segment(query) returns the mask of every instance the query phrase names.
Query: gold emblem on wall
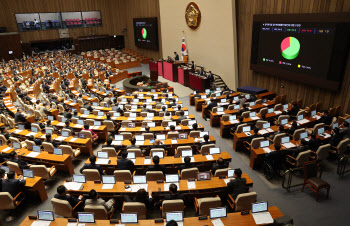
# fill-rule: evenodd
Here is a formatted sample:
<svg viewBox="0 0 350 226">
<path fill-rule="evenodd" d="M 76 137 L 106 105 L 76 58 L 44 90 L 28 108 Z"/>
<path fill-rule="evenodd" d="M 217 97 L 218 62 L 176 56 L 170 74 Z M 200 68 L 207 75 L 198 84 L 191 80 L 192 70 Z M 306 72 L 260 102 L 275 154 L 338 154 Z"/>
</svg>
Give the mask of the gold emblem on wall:
<svg viewBox="0 0 350 226">
<path fill-rule="evenodd" d="M 194 30 L 195 30 L 199 27 L 201 20 L 201 13 L 199 8 L 197 4 L 193 2 L 190 2 L 187 6 L 186 8 L 185 15 L 186 22 L 189 27 Z"/>
</svg>

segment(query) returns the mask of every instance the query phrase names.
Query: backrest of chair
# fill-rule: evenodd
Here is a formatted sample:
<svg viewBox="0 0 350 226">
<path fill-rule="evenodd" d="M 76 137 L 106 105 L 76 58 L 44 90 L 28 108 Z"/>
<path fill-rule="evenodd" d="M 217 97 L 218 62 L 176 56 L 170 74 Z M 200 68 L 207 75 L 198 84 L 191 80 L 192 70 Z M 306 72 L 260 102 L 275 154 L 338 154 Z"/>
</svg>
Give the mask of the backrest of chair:
<svg viewBox="0 0 350 226">
<path fill-rule="evenodd" d="M 329 155 L 329 153 L 331 146 L 330 144 L 327 144 L 319 146 L 318 150 L 316 152 L 318 162 L 319 161 L 326 159 Z"/>
<path fill-rule="evenodd" d="M 7 164 L 9 168 L 10 171 L 16 171 L 14 172 L 18 175 L 22 175 L 22 171 L 19 166 L 18 163 L 13 162 L 9 161 L 8 160 Z"/>
<path fill-rule="evenodd" d="M 312 128 L 313 133 L 317 134 L 317 132 L 319 128 L 322 128 L 326 125 L 323 123 L 319 123 L 315 125 L 314 124 L 313 130 Z"/>
<path fill-rule="evenodd" d="M 260 116 L 262 114 L 266 114 L 265 115 L 268 113 L 268 108 L 266 107 L 262 108 L 261 108 L 259 112 Z"/>
<path fill-rule="evenodd" d="M 146 180 L 149 181 L 154 181 L 163 180 L 164 182 L 164 176 L 162 171 L 149 171 L 147 172 L 146 173 Z"/>
<path fill-rule="evenodd" d="M 238 195 L 235 201 L 236 201 L 235 210 L 236 212 L 241 211 L 251 210 L 251 204 L 256 202 L 257 200 L 257 193 L 255 192 L 249 192 L 247 193 L 243 193 Z"/>
<path fill-rule="evenodd" d="M 187 126 L 189 121 L 191 120 L 189 119 L 182 119 L 181 122 L 182 127 L 183 126 Z"/>
<path fill-rule="evenodd" d="M 311 150 L 306 150 L 308 151 L 300 152 L 296 158 L 296 167 L 300 167 L 303 166 L 304 163 L 308 161 L 309 161 L 310 153 L 311 155 Z"/>
<path fill-rule="evenodd" d="M 127 120 L 123 120 L 122 122 L 122 126 L 126 127 L 128 124 L 129 123 L 133 121 Z M 125 118 L 126 117 L 130 117 L 127 115 L 125 115 L 125 113 L 127 113 L 126 111 L 124 114 Z"/>
<path fill-rule="evenodd" d="M 165 218 L 166 212 L 180 211 L 184 211 L 184 204 L 183 200 L 179 199 L 175 199 L 177 200 L 164 200 L 162 203 L 162 217 Z"/>
<path fill-rule="evenodd" d="M 247 112 L 243 112 L 242 115 L 244 118 L 249 118 L 250 111 L 245 111 Z"/>
<path fill-rule="evenodd" d="M 72 208 L 68 201 L 64 200 L 61 200 L 56 198 L 52 198 L 51 201 L 52 206 L 53 204 L 54 213 L 61 216 L 68 218 L 69 218 L 73 217 L 72 210 Z"/>
<path fill-rule="evenodd" d="M 31 127 L 35 127 L 39 133 L 41 130 L 40 126 L 37 124 L 31 123 Z"/>
<path fill-rule="evenodd" d="M 304 174 L 304 180 L 306 180 L 310 178 L 317 177 L 318 168 L 315 161 L 308 161 L 310 162 L 306 162 L 303 164 Z"/>
<path fill-rule="evenodd" d="M 224 114 L 222 117 L 222 121 L 228 121 L 230 116 L 232 115 L 229 114 Z"/>
<path fill-rule="evenodd" d="M 72 136 L 71 130 L 69 129 L 63 128 L 62 131 L 68 132 L 69 136 Z"/>
<path fill-rule="evenodd" d="M 0 201 L 1 205 L 0 206 L 0 210 L 9 210 L 14 209 L 16 208 L 13 201 L 13 198 L 9 192 L 0 192 Z"/>
<path fill-rule="evenodd" d="M 0 140 L 2 140 L 2 144 L 5 145 L 6 145 L 8 141 L 4 135 L 2 134 L 0 134 Z"/>
<path fill-rule="evenodd" d="M 306 112 L 305 114 L 305 110 L 299 110 L 296 116 L 297 118 L 299 115 L 303 115 L 305 118 Z"/>
<path fill-rule="evenodd" d="M 283 108 L 282 104 L 279 103 L 274 106 L 274 111 L 282 111 L 283 109 Z"/>
<path fill-rule="evenodd" d="M 280 115 L 278 118 L 278 125 L 281 125 L 281 121 L 284 119 L 288 119 L 288 122 L 290 117 L 289 115 Z"/>
<path fill-rule="evenodd" d="M 174 132 L 168 132 L 167 137 L 167 139 L 178 138 L 179 134 L 180 133 L 176 131 Z"/>
<path fill-rule="evenodd" d="M 150 150 L 150 154 L 152 157 L 152 153 L 155 152 L 162 152 L 164 157 L 165 155 L 165 150 L 162 148 L 153 148 Z"/>
<path fill-rule="evenodd" d="M 176 154 L 182 156 L 182 151 L 185 150 L 192 150 L 192 147 L 190 146 L 180 146 L 176 148 L 178 149 L 177 150 Z"/>
<path fill-rule="evenodd" d="M 32 151 L 32 146 L 36 144 L 35 143 L 34 141 L 26 140 L 25 143 L 26 141 L 27 149 Z M 4 142 L 3 140 L 3 144 L 6 144 Z"/>
<path fill-rule="evenodd" d="M 182 180 L 186 180 L 190 178 L 196 178 L 197 176 L 197 174 L 199 171 L 197 167 L 192 167 L 194 168 L 183 169 L 181 172 L 181 178 Z"/>
<path fill-rule="evenodd" d="M 95 220 L 108 220 L 108 214 L 106 208 L 102 205 L 87 205 L 84 207 L 84 211 L 87 212 L 94 213 L 94 216 Z"/>
<path fill-rule="evenodd" d="M 89 126 L 93 126 L 94 124 L 94 120 L 92 119 L 86 119 L 85 121 Z"/>
<path fill-rule="evenodd" d="M 128 170 L 115 170 L 114 172 L 115 180 L 119 182 L 130 181 L 132 181 L 132 176 L 130 171 Z"/>
<path fill-rule="evenodd" d="M 345 138 L 347 139 L 342 139 L 344 140 L 340 141 L 337 147 L 338 153 L 338 155 L 342 155 L 346 150 L 348 145 L 349 145 L 349 138 Z"/>
<path fill-rule="evenodd" d="M 105 125 L 106 126 L 108 131 L 111 132 L 115 131 L 114 125 L 112 121 L 106 120 L 103 121 L 103 125 Z"/>
<path fill-rule="evenodd" d="M 256 105 L 262 104 L 262 99 L 259 99 L 255 101 L 255 105 Z"/>
<path fill-rule="evenodd" d="M 124 213 L 137 213 L 138 218 L 139 220 L 144 219 L 146 219 L 146 213 L 147 211 L 144 203 L 136 202 L 126 202 L 123 207 Z"/>
<path fill-rule="evenodd" d="M 45 179 L 49 179 L 50 176 L 47 169 L 45 165 L 33 165 L 29 167 L 31 168 L 29 169 L 33 170 L 34 177 L 35 176 L 42 177 L 45 181 Z"/>
<path fill-rule="evenodd" d="M 294 131 L 293 135 L 293 139 L 295 140 L 299 140 L 300 138 L 300 134 L 304 132 L 306 132 L 305 128 L 300 128 L 302 129 L 298 129 Z"/>
<path fill-rule="evenodd" d="M 255 149 L 260 147 L 260 142 L 266 139 L 263 137 L 259 137 L 257 138 L 253 138 L 251 142 L 251 148 L 254 148 Z"/>
<path fill-rule="evenodd" d="M 143 137 L 144 135 L 145 140 L 148 139 L 153 139 L 154 138 L 154 134 L 152 133 L 142 133 Z"/>
<path fill-rule="evenodd" d="M 99 171 L 96 169 L 85 169 L 81 172 L 85 175 L 86 181 L 94 181 L 101 180 L 101 177 Z"/>
<path fill-rule="evenodd" d="M 231 168 L 226 168 L 224 169 L 217 169 L 215 172 L 214 177 L 227 176 L 228 174 L 228 169 L 229 169 Z"/>
<path fill-rule="evenodd" d="M 132 137 L 132 133 L 128 132 L 121 132 L 120 135 L 123 135 L 124 140 L 130 140 Z"/>
<path fill-rule="evenodd" d="M 280 133 L 282 134 L 278 134 L 274 136 L 273 142 L 274 144 L 279 143 L 281 143 L 281 138 L 287 135 L 284 133 Z"/>
<path fill-rule="evenodd" d="M 117 157 L 117 153 L 115 149 L 116 148 L 110 147 L 103 147 L 102 150 L 104 152 L 108 152 L 108 157 Z"/>
<path fill-rule="evenodd" d="M 69 145 L 60 145 L 58 148 L 62 149 L 62 154 L 66 154 L 71 155 L 72 158 L 74 155 L 74 153 L 72 147 Z"/>
<path fill-rule="evenodd" d="M 215 147 L 215 144 L 207 144 L 202 146 L 200 152 L 202 153 L 200 154 L 204 154 L 208 153 L 209 155 L 209 152 L 210 148 Z"/>
<path fill-rule="evenodd" d="M 237 126 L 236 133 L 241 133 L 243 129 L 243 127 L 249 125 L 245 123 L 242 124 Z"/>
<path fill-rule="evenodd" d="M 219 107 L 213 107 L 212 109 L 212 113 L 216 113 L 217 112 L 217 108 Z M 215 94 L 214 93 L 214 95 L 215 95 Z"/>
<path fill-rule="evenodd" d="M 163 120 L 162 123 L 162 127 L 167 127 L 169 122 L 172 122 L 172 120 Z"/>
<path fill-rule="evenodd" d="M 267 123 L 267 121 L 259 120 L 256 122 L 256 127 L 260 129 L 264 128 L 263 127 L 263 124 Z"/>
<path fill-rule="evenodd" d="M 47 142 L 43 142 L 42 145 L 43 145 L 44 151 L 51 153 L 53 153 L 54 147 L 52 143 Z"/>
<path fill-rule="evenodd" d="M 141 149 L 133 148 L 135 149 L 128 149 L 127 152 L 134 152 L 135 153 L 135 157 L 142 157 L 142 154 Z"/>
<path fill-rule="evenodd" d="M 9 139 L 11 143 L 12 148 L 13 147 L 13 143 L 21 143 L 18 138 L 12 137 L 9 138 Z"/>
<path fill-rule="evenodd" d="M 92 135 L 90 131 L 86 130 L 81 130 L 80 133 L 82 133 L 86 134 L 86 138 L 89 139 L 91 139 L 92 142 Z"/>
<path fill-rule="evenodd" d="M 221 206 L 221 199 L 218 197 L 208 197 L 206 198 L 202 198 L 198 199 L 199 209 L 199 215 L 205 215 L 209 216 L 209 209 L 212 208 L 216 208 Z"/>
</svg>

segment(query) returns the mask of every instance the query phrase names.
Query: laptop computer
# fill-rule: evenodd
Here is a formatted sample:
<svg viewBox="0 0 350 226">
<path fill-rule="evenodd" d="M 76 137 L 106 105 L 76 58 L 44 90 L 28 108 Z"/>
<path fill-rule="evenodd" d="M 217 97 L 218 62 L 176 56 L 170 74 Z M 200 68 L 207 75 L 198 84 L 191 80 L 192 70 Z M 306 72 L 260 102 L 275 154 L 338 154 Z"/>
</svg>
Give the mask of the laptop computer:
<svg viewBox="0 0 350 226">
<path fill-rule="evenodd" d="M 242 132 L 250 132 L 251 131 L 251 127 L 249 126 L 245 126 L 242 128 Z"/>
<path fill-rule="evenodd" d="M 182 150 L 181 154 L 183 156 L 181 157 L 186 157 L 187 156 L 192 157 L 193 155 L 193 151 L 191 150 Z"/>
<path fill-rule="evenodd" d="M 47 134 L 51 134 L 52 135 L 53 134 L 53 130 L 51 129 L 45 129 L 45 133 Z"/>
<path fill-rule="evenodd" d="M 69 132 L 67 131 L 61 131 L 61 135 L 64 137 L 69 137 Z"/>
<path fill-rule="evenodd" d="M 5 166 L 0 166 L 0 170 L 1 169 L 5 170 L 5 173 L 8 173 L 10 171 L 9 167 Z"/>
<path fill-rule="evenodd" d="M 48 116 L 48 120 L 53 121 L 54 120 L 54 116 Z"/>
<path fill-rule="evenodd" d="M 246 94 L 245 97 L 246 99 L 250 99 L 250 94 Z"/>
<path fill-rule="evenodd" d="M 102 124 L 102 122 L 100 121 L 94 121 L 94 126 L 101 126 Z"/>
<path fill-rule="evenodd" d="M 115 182 L 115 176 L 113 175 L 102 175 L 102 183 L 105 184 L 115 184 L 116 180 Z"/>
<path fill-rule="evenodd" d="M 17 142 L 13 142 L 13 148 L 14 150 L 21 149 L 21 144 Z"/>
<path fill-rule="evenodd" d="M 179 174 L 165 174 L 165 179 L 166 183 L 178 183 L 179 181 Z"/>
<path fill-rule="evenodd" d="M 210 180 L 211 178 L 211 173 L 209 172 L 197 172 L 197 181 Z"/>
<path fill-rule="evenodd" d="M 81 223 L 95 223 L 95 220 L 94 213 L 91 213 L 82 212 L 78 213 L 78 222 Z"/>
<path fill-rule="evenodd" d="M 299 121 L 304 119 L 304 117 L 301 113 L 301 115 L 297 116 L 297 121 Z"/>
<path fill-rule="evenodd" d="M 137 213 L 121 213 L 121 218 L 120 216 L 121 222 L 121 224 L 127 224 L 138 223 L 138 217 Z"/>
<path fill-rule="evenodd" d="M 208 209 L 210 210 L 210 219 L 214 219 L 219 218 L 227 217 L 227 211 L 226 207 L 220 207 L 216 208 L 212 208 Z"/>
<path fill-rule="evenodd" d="M 81 175 L 73 174 L 73 182 L 82 183 L 86 183 L 86 180 L 85 175 Z"/>
<path fill-rule="evenodd" d="M 37 213 L 38 211 L 38 220 L 47 221 L 54 221 L 54 213 L 51 211 L 42 211 L 38 210 Z"/>
<path fill-rule="evenodd" d="M 84 111 L 84 115 L 90 115 L 90 111 L 86 110 Z"/>
<path fill-rule="evenodd" d="M 281 120 L 281 125 L 289 124 L 288 123 L 288 119 L 285 119 Z"/>
<path fill-rule="evenodd" d="M 126 153 L 128 153 L 127 156 L 128 159 L 135 159 L 136 157 L 135 152 L 130 152 L 132 151 L 128 152 Z"/>
<path fill-rule="evenodd" d="M 57 155 L 63 155 L 63 153 L 62 149 L 58 148 L 54 148 L 54 154 Z"/>
<path fill-rule="evenodd" d="M 38 132 L 38 128 L 37 127 L 33 127 L 32 125 L 31 130 L 31 132 L 37 133 Z"/>
<path fill-rule="evenodd" d="M 320 127 L 317 131 L 318 135 L 320 136 L 324 136 L 325 134 L 324 135 L 325 129 L 323 126 L 321 129 Z"/>
<path fill-rule="evenodd" d="M 270 143 L 269 144 L 269 140 L 263 140 L 265 141 L 260 141 L 260 148 L 262 148 L 269 147 Z"/>
<path fill-rule="evenodd" d="M 263 129 L 267 129 L 271 127 L 270 124 L 271 123 L 264 123 L 263 125 Z"/>
<path fill-rule="evenodd" d="M 262 201 L 264 202 L 260 202 L 252 203 L 252 213 L 256 213 L 268 211 L 268 202 L 266 201 Z"/>
<path fill-rule="evenodd" d="M 236 115 L 233 115 L 229 116 L 229 121 L 233 121 L 236 120 Z"/>
<path fill-rule="evenodd" d="M 316 114 L 317 113 L 316 110 L 312 110 L 314 111 L 311 111 L 311 117 L 314 117 Z"/>
<path fill-rule="evenodd" d="M 122 135 L 115 135 L 115 141 L 123 141 L 124 140 L 124 136 Z"/>
<path fill-rule="evenodd" d="M 224 110 L 224 108 L 222 107 L 218 107 L 217 110 L 217 112 L 223 112 Z"/>
<path fill-rule="evenodd" d="M 130 122 L 128 124 L 127 122 L 127 127 L 130 128 L 135 128 L 135 123 L 131 122 Z"/>
<path fill-rule="evenodd" d="M 256 117 L 256 112 L 250 112 L 249 115 L 250 118 L 255 117 Z"/>
<path fill-rule="evenodd" d="M 234 105 L 234 110 L 236 110 L 240 109 L 240 105 Z"/>
<path fill-rule="evenodd" d="M 77 119 L 77 124 L 80 125 L 84 125 L 84 120 L 80 120 L 82 119 L 78 120 Z"/>
<path fill-rule="evenodd" d="M 194 124 L 198 122 L 195 120 L 191 120 L 189 121 L 188 122 L 188 126 L 192 126 Z"/>
<path fill-rule="evenodd" d="M 156 137 L 156 139 L 162 140 L 166 140 L 166 134 L 157 134 Z"/>
<path fill-rule="evenodd" d="M 338 123 L 334 123 L 332 126 L 332 129 L 336 128 L 340 128 L 339 127 Z"/>
<path fill-rule="evenodd" d="M 133 184 L 145 184 L 147 183 L 146 176 L 147 175 L 134 175 L 133 178 Z"/>
<path fill-rule="evenodd" d="M 79 133 L 77 134 L 78 138 L 82 139 L 86 139 L 86 134 L 84 133 Z"/>
<path fill-rule="evenodd" d="M 220 147 L 213 147 L 209 149 L 209 154 L 211 155 L 216 154 L 220 154 L 221 152 L 221 151 Z"/>
<path fill-rule="evenodd" d="M 18 126 L 18 130 L 24 130 L 25 129 L 23 124 L 19 124 Z"/>
<path fill-rule="evenodd" d="M 284 104 L 283 106 L 283 110 L 287 110 L 288 108 L 288 104 Z"/>
<path fill-rule="evenodd" d="M 168 122 L 168 126 L 170 127 L 171 126 L 175 126 L 176 128 L 176 122 L 172 121 L 170 122 Z"/>
<path fill-rule="evenodd" d="M 179 139 L 187 139 L 188 137 L 188 133 L 179 133 Z"/>
<path fill-rule="evenodd" d="M 100 158 L 104 159 L 108 159 L 108 152 L 104 151 L 98 151 L 97 153 L 97 157 Z"/>
<path fill-rule="evenodd" d="M 232 169 L 228 169 L 227 173 L 228 171 L 228 178 L 230 178 L 234 177 L 234 171 L 236 170 Z"/>
<path fill-rule="evenodd" d="M 249 102 L 249 106 L 251 107 L 255 105 L 255 102 Z"/>
<path fill-rule="evenodd" d="M 268 111 L 268 113 L 273 113 L 274 111 L 274 109 L 273 108 L 269 108 Z"/>
<path fill-rule="evenodd" d="M 23 177 L 26 178 L 34 178 L 34 175 L 33 170 L 23 169 Z"/>
<path fill-rule="evenodd" d="M 164 213 L 166 214 L 166 222 L 172 221 L 173 220 L 177 222 L 182 222 L 184 221 L 183 214 L 184 216 L 183 211 L 174 211 L 172 212 L 168 212 Z"/>
<path fill-rule="evenodd" d="M 41 147 L 38 145 L 33 145 L 32 147 L 32 151 L 37 152 L 39 152 L 40 154 L 41 150 Z"/>
<path fill-rule="evenodd" d="M 199 137 L 204 137 L 204 135 L 208 135 L 209 137 L 209 131 L 204 131 L 199 133 Z"/>
<path fill-rule="evenodd" d="M 164 153 L 160 151 L 161 152 L 153 151 L 152 154 L 152 159 L 154 156 L 158 156 L 160 159 L 164 158 Z"/>
<path fill-rule="evenodd" d="M 284 137 L 282 137 L 281 140 L 281 144 L 288 143 L 290 142 L 290 137 L 288 136 Z"/>
<path fill-rule="evenodd" d="M 304 133 L 300 133 L 299 138 L 300 136 L 300 140 L 308 138 L 308 133 L 306 132 L 302 132 Z"/>
</svg>

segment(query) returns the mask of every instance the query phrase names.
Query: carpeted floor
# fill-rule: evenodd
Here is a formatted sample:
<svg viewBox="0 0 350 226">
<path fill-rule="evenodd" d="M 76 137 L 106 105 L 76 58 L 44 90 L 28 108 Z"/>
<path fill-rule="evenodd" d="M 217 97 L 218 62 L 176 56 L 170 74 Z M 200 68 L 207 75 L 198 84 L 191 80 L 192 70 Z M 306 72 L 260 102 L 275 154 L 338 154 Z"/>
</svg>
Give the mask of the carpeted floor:
<svg viewBox="0 0 350 226">
<path fill-rule="evenodd" d="M 291 216 L 294 220 L 295 225 L 316 225 L 320 226 L 339 225 L 349 225 L 349 210 L 348 203 L 350 203 L 350 173 L 346 174 L 343 178 L 338 178 L 336 171 L 337 164 L 326 161 L 323 165 L 325 169 L 322 178 L 328 182 L 331 186 L 329 199 L 325 199 L 325 192 L 321 192 L 319 203 L 315 199 L 315 193 L 307 189 L 303 193 L 300 186 L 293 189 L 289 192 L 282 188 L 282 179 L 277 179 L 271 182 L 267 181 L 261 172 L 252 170 L 249 166 L 249 156 L 245 153 L 235 152 L 232 148 L 233 143 L 232 139 L 224 139 L 220 137 L 219 128 L 214 128 L 210 127 L 209 122 L 203 119 L 200 112 L 196 112 L 193 106 L 190 106 L 188 97 L 192 90 L 178 83 L 174 83 L 159 77 L 159 81 L 167 81 L 170 86 L 174 87 L 175 92 L 186 108 L 188 106 L 190 114 L 194 114 L 198 122 L 204 124 L 205 130 L 215 137 L 217 145 L 224 151 L 229 152 L 232 158 L 230 165 L 231 168 L 241 168 L 243 172 L 248 174 L 254 182 L 254 186 L 250 189 L 258 193 L 258 201 L 268 201 L 270 206 L 277 206 L 281 210 L 283 214 Z M 37 210 L 52 210 L 52 206 L 50 200 L 56 192 L 56 187 L 61 184 L 68 175 L 57 172 L 53 180 L 47 182 L 47 191 L 49 199 L 43 203 L 39 203 L 34 197 L 28 200 L 25 205 L 16 212 L 17 218 L 11 222 L 2 221 L 4 225 L 19 225 L 27 215 L 36 215 Z M 79 173 L 79 170 L 88 156 L 81 156 L 78 160 L 74 161 L 75 169 L 75 173 Z M 144 75 L 149 75 L 148 65 L 142 65 L 142 67 L 128 69 L 129 72 L 138 71 L 142 70 Z M 193 209 L 186 209 L 185 217 L 195 216 Z M 101 149 L 101 144 L 93 148 L 95 153 Z M 152 213 L 151 217 L 159 217 L 159 211 Z M 299 183 L 301 180 L 300 176 L 294 183 Z M 117 87 L 122 86 L 122 82 L 117 82 Z M 6 213 L 2 213 L 0 217 L 4 219 Z"/>
</svg>

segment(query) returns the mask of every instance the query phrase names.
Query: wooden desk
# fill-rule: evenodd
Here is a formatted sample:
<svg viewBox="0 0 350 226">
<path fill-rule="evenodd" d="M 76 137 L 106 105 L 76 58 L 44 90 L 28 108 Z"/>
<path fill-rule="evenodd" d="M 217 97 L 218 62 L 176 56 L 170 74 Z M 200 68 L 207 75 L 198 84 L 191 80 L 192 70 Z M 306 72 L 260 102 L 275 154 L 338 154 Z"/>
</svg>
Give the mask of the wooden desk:
<svg viewBox="0 0 350 226">
<path fill-rule="evenodd" d="M 44 183 L 42 178 L 40 177 L 35 177 L 33 178 L 27 178 L 26 181 L 25 187 L 31 190 L 31 191 L 38 192 L 40 199 L 42 203 L 48 198 Z"/>
<path fill-rule="evenodd" d="M 185 64 L 182 61 L 172 62 L 163 61 L 163 66 L 164 78 L 174 82 L 178 82 L 178 67 Z"/>
<path fill-rule="evenodd" d="M 273 99 L 276 95 L 276 93 L 274 92 L 268 91 L 270 92 L 268 92 L 257 94 L 257 99 Z"/>
<path fill-rule="evenodd" d="M 226 226 L 233 225 L 256 226 L 256 224 L 252 214 L 242 215 L 239 211 L 234 213 L 228 213 L 226 218 L 221 218 L 221 220 Z M 198 217 L 190 217 L 188 218 L 184 218 L 184 225 L 204 225 L 213 226 L 211 219 L 201 220 L 199 222 Z M 273 219 L 275 219 L 283 216 L 282 212 L 275 206 L 267 208 Z M 152 226 L 160 226 L 165 224 L 163 223 L 155 223 L 153 218 L 148 220 L 141 220 L 135 225 Z M 55 218 L 55 221 L 50 222 L 50 226 L 58 226 L 67 225 L 69 219 L 63 218 Z M 19 226 L 31 226 L 35 220 L 30 220 L 27 216 Z M 96 220 L 96 224 L 88 224 L 91 225 L 95 225 L 99 226 L 106 225 L 110 225 L 109 220 Z"/>
<path fill-rule="evenodd" d="M 124 132 L 130 132 L 134 134 L 136 133 L 138 134 L 144 132 L 145 132 L 145 128 L 139 127 L 132 128 L 122 127 L 121 129 L 120 127 L 119 133 Z M 170 130 L 170 128 L 168 127 L 157 126 L 155 127 L 150 128 L 150 132 L 161 133 L 168 133 Z M 182 132 L 188 132 L 188 133 L 193 129 L 187 126 L 183 126 L 181 125 L 179 129 L 175 129 L 175 131 Z M 204 131 L 204 127 L 202 124 L 198 124 L 198 130 Z"/>
<path fill-rule="evenodd" d="M 68 137 L 62 142 L 72 146 L 72 148 L 80 148 L 81 152 L 87 154 L 91 155 L 93 154 L 92 143 L 91 139 L 84 139 L 76 138 L 72 136 Z M 16 137 L 19 137 L 24 140 L 28 138 L 25 136 L 31 132 L 32 131 L 26 130 L 24 130 L 20 132 L 16 133 L 14 132 L 18 129 L 13 128 L 15 129 L 11 129 L 9 132 Z M 45 133 L 39 132 L 33 137 L 38 138 L 43 140 L 47 139 L 45 137 Z M 57 139 L 55 138 L 60 137 L 57 134 L 53 134 L 52 136 L 52 140 Z M 76 139 L 72 141 L 71 142 L 72 139 Z"/>
<path fill-rule="evenodd" d="M 74 174 L 74 167 L 73 165 L 71 156 L 67 154 L 59 155 L 50 154 L 50 153 L 43 151 L 37 156 L 34 158 L 30 157 L 26 157 L 28 154 L 32 152 L 25 148 L 20 148 L 22 149 L 16 150 L 20 152 L 18 154 L 19 158 L 27 162 L 36 163 L 40 163 L 43 165 L 53 166 L 54 165 L 57 170 L 68 172 L 70 176 Z M 8 145 L 4 145 L 0 147 L 0 151 L 4 150 L 5 148 L 9 147 Z M 13 151 L 12 147 L 11 149 L 5 152 L 5 153 L 9 153 Z"/>
<path fill-rule="evenodd" d="M 123 71 L 119 71 L 119 73 L 115 74 L 117 73 L 113 73 L 113 75 L 111 76 L 109 76 L 110 83 L 113 84 L 114 84 L 122 80 L 127 78 L 128 72 L 129 71 L 124 70 Z"/>
<path fill-rule="evenodd" d="M 189 76 L 189 87 L 195 90 L 202 91 L 203 91 L 210 88 L 210 81 L 207 77 L 198 75 L 199 74 L 191 73 L 190 71 Z"/>
<path fill-rule="evenodd" d="M 220 95 L 222 96 L 214 97 L 209 97 L 206 99 L 195 99 L 195 109 L 196 111 L 200 111 L 202 110 L 202 106 L 209 98 L 211 102 L 212 101 L 213 101 L 217 102 L 221 100 L 222 99 L 226 98 L 226 95 Z M 234 93 L 230 94 L 230 98 L 234 97 L 235 96 L 239 95 L 239 93 L 235 92 L 237 93 Z"/>
</svg>

